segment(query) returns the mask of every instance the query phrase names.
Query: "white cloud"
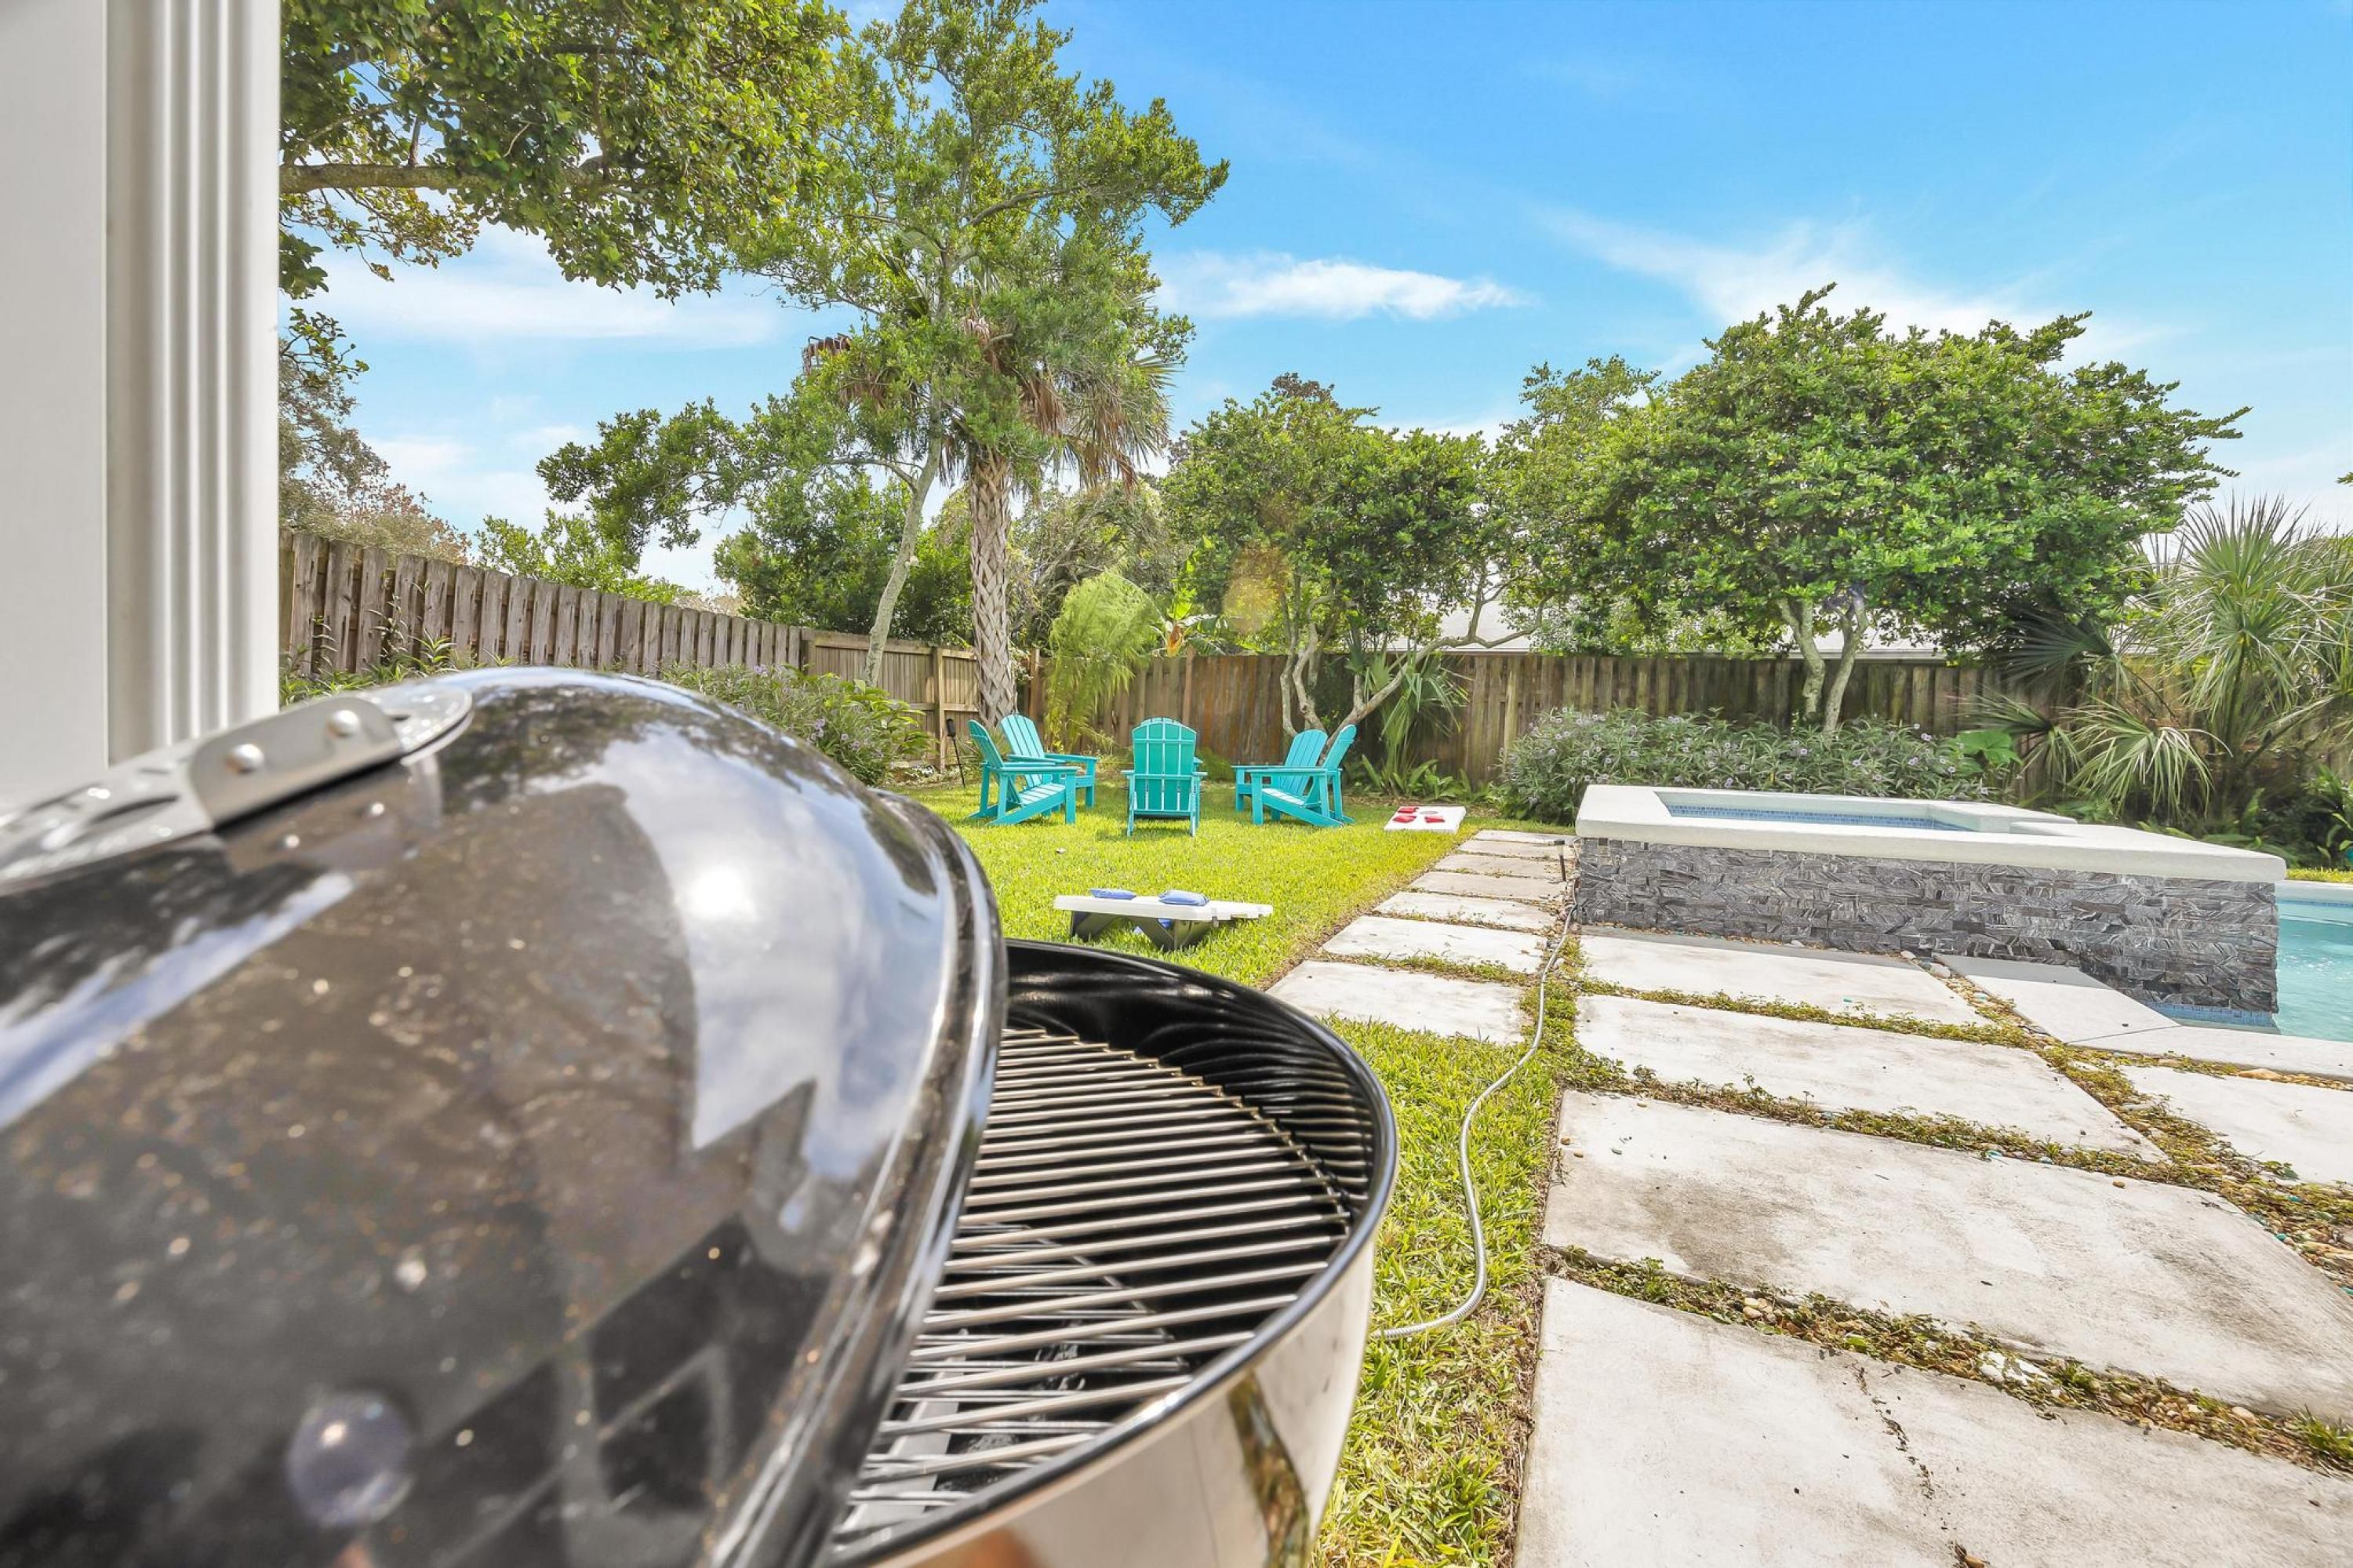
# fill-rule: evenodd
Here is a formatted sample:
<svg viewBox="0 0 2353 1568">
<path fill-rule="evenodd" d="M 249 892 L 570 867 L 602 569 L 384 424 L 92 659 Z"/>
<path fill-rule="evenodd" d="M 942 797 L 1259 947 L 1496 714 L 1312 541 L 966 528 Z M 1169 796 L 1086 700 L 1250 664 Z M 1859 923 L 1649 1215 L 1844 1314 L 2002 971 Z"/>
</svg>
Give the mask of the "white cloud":
<svg viewBox="0 0 2353 1568">
<path fill-rule="evenodd" d="M 433 434 L 409 434 L 373 440 L 372 444 L 385 460 L 395 480 L 424 496 L 432 511 L 470 533 L 484 515 L 495 515 L 533 527 L 538 526 L 550 502 L 542 481 L 533 468 L 512 468 L 487 459 L 480 448 L 467 441 Z"/>
<path fill-rule="evenodd" d="M 1416 270 L 1379 267 L 1341 259 L 1300 260 L 1283 253 L 1260 253 L 1242 258 L 1205 250 L 1168 258 L 1162 263 L 1164 301 L 1173 309 L 1207 319 L 1281 316 L 1351 320 L 1376 313 L 1422 320 L 1453 316 L 1467 311 L 1525 303 L 1524 296 L 1488 279 L 1458 279 Z"/>
<path fill-rule="evenodd" d="M 741 282 L 717 294 L 665 301 L 648 289 L 611 289 L 565 279 L 537 241 L 510 230 L 491 227 L 469 254 L 437 267 L 396 266 L 391 281 L 377 278 L 348 253 L 331 253 L 327 260 L 329 288 L 318 305 L 355 337 L 448 342 L 464 344 L 521 340 L 626 341 L 639 344 L 689 349 L 740 345 L 774 338 L 785 323 L 786 310 Z"/>
<path fill-rule="evenodd" d="M 1571 209 L 1553 207 L 1537 214 L 1542 228 L 1570 248 L 1621 270 L 1657 279 L 1683 293 L 1717 328 L 1798 301 L 1808 289 L 1835 281 L 1832 309 L 1867 307 L 1885 313 L 1891 325 L 1974 334 L 1994 319 L 2029 327 L 2081 306 L 2038 301 L 2011 287 L 1989 291 L 1944 289 L 1912 277 L 1881 255 L 1867 226 L 1859 220 L 1830 225 L 1795 222 L 1766 240 L 1747 245 L 1715 243 L 1608 220 Z M 2095 315 L 2073 357 L 2106 357 L 2158 334 Z"/>
<path fill-rule="evenodd" d="M 506 439 L 512 448 L 531 451 L 537 456 L 546 455 L 569 443 L 586 441 L 589 433 L 581 426 L 568 423 L 553 423 L 528 428 L 515 432 Z"/>
</svg>

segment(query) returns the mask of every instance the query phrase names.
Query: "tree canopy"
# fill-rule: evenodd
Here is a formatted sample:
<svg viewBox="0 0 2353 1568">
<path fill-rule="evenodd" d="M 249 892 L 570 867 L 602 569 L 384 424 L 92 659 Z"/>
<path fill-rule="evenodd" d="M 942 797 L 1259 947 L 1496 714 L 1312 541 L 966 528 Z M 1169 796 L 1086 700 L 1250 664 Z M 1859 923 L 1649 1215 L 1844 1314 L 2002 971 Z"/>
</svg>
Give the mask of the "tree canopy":
<svg viewBox="0 0 2353 1568">
<path fill-rule="evenodd" d="M 895 619 L 898 599 L 925 536 L 936 487 L 961 482 L 967 492 L 974 619 L 985 713 L 994 718 L 1012 704 L 1010 537 L 1016 497 L 1063 464 L 1093 480 L 1131 473 L 1166 420 L 1154 401 L 1190 329 L 1152 309 L 1153 279 L 1140 237 L 1146 214 L 1181 223 L 1223 183 L 1224 165 L 1205 165 L 1161 101 L 1130 111 L 1107 81 L 1085 82 L 1059 65 L 1068 36 L 1034 20 L 1035 0 L 910 0 L 894 19 L 869 24 L 844 52 L 818 172 L 747 258 L 794 304 L 849 311 L 854 324 L 810 344 L 793 387 L 723 433 L 708 409 L 689 409 L 671 422 L 606 427 L 596 463 L 568 451 L 551 460 L 607 517 L 677 532 L 718 505 L 744 505 L 755 537 L 802 515 L 782 492 L 820 490 L 847 471 L 887 476 L 900 521 L 897 546 L 873 613 L 870 668 Z M 730 563 L 776 558 L 786 544 L 780 535 L 730 552 Z"/>
<path fill-rule="evenodd" d="M 1287 375 L 1247 405 L 1230 398 L 1185 432 L 1165 488 L 1178 525 L 1203 540 L 1193 566 L 1196 585 L 1239 623 L 1262 622 L 1264 636 L 1286 654 L 1286 716 L 1293 729 L 1317 726 L 1316 673 L 1324 652 L 1335 649 L 1348 659 L 1352 694 L 1342 724 L 1357 722 L 1397 690 L 1406 661 L 1388 661 L 1387 680 L 1365 681 L 1375 656 L 1396 649 L 1440 647 L 1446 610 L 1473 607 L 1496 553 L 1481 493 L 1485 449 L 1478 437 L 1391 431 L 1373 422 L 1377 409 L 1345 407 L 1323 385 Z"/>
<path fill-rule="evenodd" d="M 2066 315 L 2024 334 L 1997 322 L 1975 335 L 1888 333 L 1878 312 L 1831 313 L 1823 288 L 1768 315 L 1734 325 L 1710 344 L 1711 357 L 1638 403 L 1622 399 L 1588 441 L 1545 479 L 1550 525 L 1530 531 L 1541 552 L 1533 582 L 1546 599 L 1613 605 L 1652 631 L 1710 614 L 1754 638 L 1785 635 L 1808 663 L 1804 710 L 1834 729 L 1853 660 L 1874 630 L 1931 636 L 1956 649 L 1995 647 L 2032 616 L 2113 617 L 2147 570 L 2141 538 L 2171 529 L 2220 473 L 2206 443 L 2233 436 L 2236 414 L 2212 419 L 2169 405 L 2173 387 L 2116 363 L 2060 366 L 2085 318 Z M 1833 629 L 1842 639 L 1834 672 L 1817 639 Z"/>
<path fill-rule="evenodd" d="M 843 26 L 823 0 L 581 0 L 520 7 L 498 0 L 284 0 L 280 120 L 281 288 L 299 300 L 324 283 L 320 253 L 330 245 L 398 261 L 431 263 L 463 252 L 485 221 L 539 235 L 567 276 L 607 284 L 647 283 L 667 292 L 712 288 L 734 260 L 742 239 L 789 214 L 808 180 L 818 138 L 835 112 L 835 44 Z"/>
</svg>

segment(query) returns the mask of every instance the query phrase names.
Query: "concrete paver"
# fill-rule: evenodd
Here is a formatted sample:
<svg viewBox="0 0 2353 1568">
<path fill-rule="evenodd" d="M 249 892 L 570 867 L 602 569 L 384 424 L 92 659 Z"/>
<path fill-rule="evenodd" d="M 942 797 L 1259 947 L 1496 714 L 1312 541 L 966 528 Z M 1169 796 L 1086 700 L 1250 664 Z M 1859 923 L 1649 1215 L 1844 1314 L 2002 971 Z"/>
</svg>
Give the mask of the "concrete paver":
<svg viewBox="0 0 2353 1568">
<path fill-rule="evenodd" d="M 2353 1043 L 2257 1031 L 2177 1024 L 2168 1029 L 2104 1038 L 2082 1043 L 2086 1048 L 2136 1054 L 2176 1055 L 2227 1065 L 2269 1069 L 2353 1082 Z"/>
<path fill-rule="evenodd" d="M 1475 836 L 1480 839 L 1496 842 L 1551 845 L 1566 840 L 1572 847 L 1576 842 L 1573 829 L 1565 828 L 1554 832 L 1535 832 L 1514 830 L 1489 829 L 1482 831 Z"/>
<path fill-rule="evenodd" d="M 2095 1100 L 2030 1052 L 1989 1044 L 1939 1039 L 1850 1025 L 1806 1022 L 1591 994 L 1578 1002 L 1577 1040 L 1585 1049 L 1675 1083 L 1693 1081 L 1737 1089 L 1751 1084 L 1775 1097 L 1807 1099 L 1828 1108 L 1952 1116 L 1987 1126 L 2018 1129 L 2040 1139 L 2161 1160 L 2161 1154 Z"/>
<path fill-rule="evenodd" d="M 1526 903 L 1558 904 L 1566 895 L 1566 885 L 1555 880 L 1507 875 L 1485 875 L 1434 869 L 1422 874 L 1409 885 L 1413 890 L 1429 893 L 1513 899 Z"/>
<path fill-rule="evenodd" d="M 1933 1021 L 1968 1023 L 1983 1022 L 1959 995 L 1922 969 L 1898 959 L 1704 938 L 1665 935 L 1589 927 L 1580 938 L 1587 975 L 1595 980 L 1631 990 L 1715 994 L 1886 1016 L 1907 1015 Z"/>
<path fill-rule="evenodd" d="M 2031 1022 L 2062 1041 L 2078 1043 L 2121 1034 L 2174 1027 L 2177 1021 L 2069 966 L 1937 953 L 1936 959 L 2014 1009 Z"/>
<path fill-rule="evenodd" d="M 1476 835 L 1460 842 L 1454 853 L 1532 863 L 1556 870 L 1564 856 L 1573 856 L 1574 849 L 1548 844 L 1532 844 Z"/>
<path fill-rule="evenodd" d="M 1359 1019 L 1422 1032 L 1514 1044 L 1524 1037 L 1527 1027 L 1517 986 L 1382 968 L 1350 962 L 1310 961 L 1295 968 L 1272 987 L 1271 994 L 1304 1012 L 1319 1017 Z"/>
<path fill-rule="evenodd" d="M 1868 1308 L 1974 1324 L 2006 1341 L 2149 1375 L 2268 1410 L 2353 1417 L 2353 1301 L 2232 1204 L 2204 1192 L 1689 1107 L 1571 1092 L 1563 1100 L 1561 1141 L 1584 1158 L 1562 1159 L 1546 1214 L 1546 1242 L 1621 1260 L 1654 1258 L 1679 1275 L 1813 1291 Z"/>
<path fill-rule="evenodd" d="M 2043 1413 L 1991 1387 L 1809 1345 L 1556 1280 L 1548 1283 L 1519 1531 L 1519 1568 L 1952 1568 L 1956 1563 L 2170 1568 L 2246 1563 L 2303 1568 L 2341 1564 L 2353 1534 L 2353 1483 L 2184 1435 L 2080 1413 Z"/>
<path fill-rule="evenodd" d="M 1323 951 L 1336 956 L 1381 959 L 1430 959 L 1461 964 L 1488 964 L 1533 977 L 1541 968 L 1546 945 L 1540 937 L 1530 934 L 1368 914 L 1351 923 L 1328 942 Z"/>
<path fill-rule="evenodd" d="M 2353 1183 L 2353 1091 L 2239 1077 L 2221 1077 L 2159 1067 L 2126 1067 L 2123 1074 L 2141 1094 L 2166 1100 L 2176 1114 L 2220 1134 L 2239 1152 L 2252 1159 L 2287 1164 L 2304 1181 Z"/>
<path fill-rule="evenodd" d="M 1557 923 L 1557 916 L 1537 906 L 1504 899 L 1408 891 L 1393 895 L 1376 907 L 1378 913 L 1425 919 L 1489 926 L 1521 931 L 1550 932 Z"/>
<path fill-rule="evenodd" d="M 2353 1043 L 2233 1028 L 2183 1024 L 2070 966 L 1939 955 L 1940 960 L 1991 994 L 2000 998 L 2031 1023 L 2062 1041 L 2101 1050 L 2140 1054 L 2177 1054 L 2204 1061 L 2353 1080 Z"/>
<path fill-rule="evenodd" d="M 1556 885 L 1563 880 L 1558 862 L 1549 859 L 1529 860 L 1507 860 L 1487 853 L 1471 853 L 1458 848 L 1433 863 L 1435 870 L 1473 875 L 1531 878 Z"/>
</svg>

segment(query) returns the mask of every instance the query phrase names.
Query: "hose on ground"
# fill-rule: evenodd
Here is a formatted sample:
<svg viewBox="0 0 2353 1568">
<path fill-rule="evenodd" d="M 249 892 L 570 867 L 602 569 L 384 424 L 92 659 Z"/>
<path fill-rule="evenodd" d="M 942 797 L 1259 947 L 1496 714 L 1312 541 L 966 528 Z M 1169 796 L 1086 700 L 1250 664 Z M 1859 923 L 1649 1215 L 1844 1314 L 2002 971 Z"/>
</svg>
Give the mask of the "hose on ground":
<svg viewBox="0 0 2353 1568">
<path fill-rule="evenodd" d="M 1401 1340 L 1449 1327 L 1469 1317 L 1482 1302 L 1489 1281 L 1488 1255 L 1479 1194 L 1471 1160 L 1471 1144 L 1473 1123 L 1484 1103 L 1509 1084 L 1543 1046 L 1549 978 L 1570 932 L 1569 911 L 1563 909 L 1558 929 L 1539 969 L 1534 1027 L 1528 1045 L 1503 1074 L 1487 1085 L 1466 1109 L 1457 1136 L 1459 1171 L 1474 1249 L 1475 1273 L 1472 1289 L 1461 1302 L 1443 1315 L 1411 1324 L 1376 1330 L 1373 1338 L 1385 1340 Z M 1559 857 L 1562 885 L 1568 885 L 1565 848 Z"/>
</svg>

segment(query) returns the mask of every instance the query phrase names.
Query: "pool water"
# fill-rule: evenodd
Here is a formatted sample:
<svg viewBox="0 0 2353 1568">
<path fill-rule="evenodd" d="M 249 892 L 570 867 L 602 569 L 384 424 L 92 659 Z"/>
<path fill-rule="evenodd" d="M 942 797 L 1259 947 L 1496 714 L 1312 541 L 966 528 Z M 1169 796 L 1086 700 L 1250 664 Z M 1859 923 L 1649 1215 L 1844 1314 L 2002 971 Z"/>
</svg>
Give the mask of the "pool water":
<svg viewBox="0 0 2353 1568">
<path fill-rule="evenodd" d="M 1889 815 L 1683 804 L 1669 801 L 1666 808 L 1671 817 L 1839 825 L 1861 825 L 1956 832 L 1973 832 L 1970 827 L 1920 815 Z"/>
<path fill-rule="evenodd" d="M 2278 967 L 2279 1007 L 2277 1024 L 2282 1033 L 2353 1042 L 2353 906 L 2283 904 L 2281 907 Z"/>
</svg>

